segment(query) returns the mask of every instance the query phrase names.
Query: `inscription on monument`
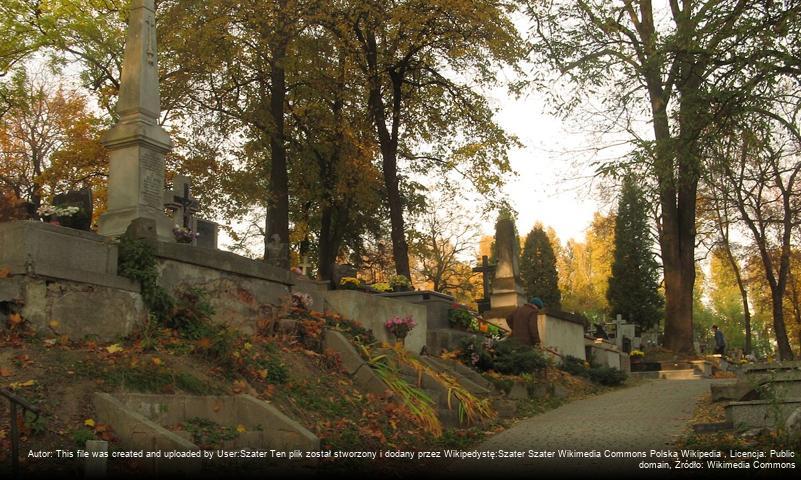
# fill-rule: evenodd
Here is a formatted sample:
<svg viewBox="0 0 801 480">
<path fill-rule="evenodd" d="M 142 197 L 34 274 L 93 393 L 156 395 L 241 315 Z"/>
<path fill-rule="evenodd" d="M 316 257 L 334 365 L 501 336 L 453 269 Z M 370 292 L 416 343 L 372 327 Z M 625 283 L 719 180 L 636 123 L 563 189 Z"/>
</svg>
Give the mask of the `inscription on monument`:
<svg viewBox="0 0 801 480">
<path fill-rule="evenodd" d="M 163 170 L 161 155 L 153 151 L 146 150 L 141 154 L 140 163 L 142 175 L 141 193 L 143 202 L 147 205 L 157 209 L 162 209 L 163 192 L 163 177 L 161 173 Z"/>
</svg>

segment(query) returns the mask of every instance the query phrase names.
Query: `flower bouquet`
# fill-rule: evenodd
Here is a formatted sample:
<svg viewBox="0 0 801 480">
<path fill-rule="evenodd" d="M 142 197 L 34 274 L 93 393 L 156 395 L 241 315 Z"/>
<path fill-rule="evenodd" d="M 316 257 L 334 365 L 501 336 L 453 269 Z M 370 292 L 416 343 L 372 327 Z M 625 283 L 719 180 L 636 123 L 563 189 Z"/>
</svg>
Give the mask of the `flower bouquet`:
<svg viewBox="0 0 801 480">
<path fill-rule="evenodd" d="M 389 319 L 385 322 L 385 326 L 395 337 L 400 342 L 402 342 L 411 330 L 416 327 L 416 323 L 411 315 L 408 315 L 403 317 L 395 316 Z"/>
</svg>

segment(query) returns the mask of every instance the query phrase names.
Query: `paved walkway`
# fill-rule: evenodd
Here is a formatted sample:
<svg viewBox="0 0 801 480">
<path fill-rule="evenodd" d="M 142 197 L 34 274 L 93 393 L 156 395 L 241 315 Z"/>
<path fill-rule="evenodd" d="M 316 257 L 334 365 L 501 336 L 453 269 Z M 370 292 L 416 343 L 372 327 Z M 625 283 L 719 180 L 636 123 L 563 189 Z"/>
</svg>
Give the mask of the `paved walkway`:
<svg viewBox="0 0 801 480">
<path fill-rule="evenodd" d="M 526 458 L 475 462 L 470 460 L 453 462 L 451 471 L 478 473 L 482 471 L 497 473 L 522 474 L 558 470 L 568 470 L 572 473 L 609 473 L 613 471 L 636 471 L 641 461 L 660 462 L 659 458 L 634 459 L 604 458 L 605 452 L 636 452 L 667 449 L 685 430 L 695 408 L 697 400 L 708 392 L 711 380 L 652 380 L 639 385 L 572 402 L 545 413 L 522 421 L 511 428 L 489 439 L 476 449 L 480 451 L 557 451 L 561 449 L 576 451 L 598 451 L 602 458 L 557 458 L 549 460 Z"/>
</svg>

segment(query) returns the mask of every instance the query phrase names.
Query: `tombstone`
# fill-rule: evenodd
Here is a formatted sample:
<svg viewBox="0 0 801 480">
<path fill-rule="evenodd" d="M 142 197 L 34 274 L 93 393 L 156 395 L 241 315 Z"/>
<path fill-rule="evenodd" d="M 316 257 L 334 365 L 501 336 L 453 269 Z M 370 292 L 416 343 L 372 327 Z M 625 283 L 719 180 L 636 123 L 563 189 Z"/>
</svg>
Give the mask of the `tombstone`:
<svg viewBox="0 0 801 480">
<path fill-rule="evenodd" d="M 288 244 L 281 242 L 280 236 L 277 234 L 273 234 L 269 242 L 265 246 L 267 263 L 275 267 L 285 269 L 289 269 L 288 260 Z"/>
<path fill-rule="evenodd" d="M 195 245 L 202 248 L 217 249 L 218 247 L 218 237 L 219 225 L 214 222 L 197 218 L 199 219 L 195 219 L 196 231 L 198 235 L 195 241 Z"/>
<path fill-rule="evenodd" d="M 356 267 L 350 264 L 337 264 L 334 266 L 333 279 L 334 283 L 337 287 L 340 283 L 342 278 L 349 277 L 356 278 L 358 271 Z"/>
<path fill-rule="evenodd" d="M 166 242 L 174 242 L 173 221 L 164 213 L 163 200 L 165 165 L 164 155 L 172 149 L 173 144 L 168 134 L 158 123 L 160 111 L 154 0 L 133 0 L 131 4 L 117 110 L 120 120 L 102 137 L 101 142 L 109 151 L 110 163 L 108 187 L 108 211 L 101 216 L 99 222 L 99 234 L 116 238 L 122 235 L 133 220 L 139 218 L 149 218 L 155 221 L 158 240 Z"/>
<path fill-rule="evenodd" d="M 87 231 L 91 230 L 92 216 L 93 212 L 92 193 L 90 188 L 84 188 L 77 191 L 70 191 L 64 194 L 55 195 L 53 202 L 53 206 L 60 207 L 78 207 L 78 212 L 70 216 L 63 216 L 58 218 L 60 225 L 66 227 Z"/>
<path fill-rule="evenodd" d="M 494 273 L 496 266 L 494 265 L 489 265 L 488 258 L 485 254 L 482 258 L 482 262 L 481 266 L 475 267 L 471 271 L 482 274 L 483 298 L 477 300 L 478 312 L 481 314 L 490 309 L 490 291 L 491 287 L 490 276 Z"/>
<path fill-rule="evenodd" d="M 515 308 L 525 303 L 525 298 L 519 271 L 519 240 L 516 234 L 514 222 L 512 218 L 500 218 L 496 224 L 495 242 L 497 254 L 497 259 L 494 278 L 492 283 L 491 304 L 492 311 L 508 307 Z"/>
</svg>

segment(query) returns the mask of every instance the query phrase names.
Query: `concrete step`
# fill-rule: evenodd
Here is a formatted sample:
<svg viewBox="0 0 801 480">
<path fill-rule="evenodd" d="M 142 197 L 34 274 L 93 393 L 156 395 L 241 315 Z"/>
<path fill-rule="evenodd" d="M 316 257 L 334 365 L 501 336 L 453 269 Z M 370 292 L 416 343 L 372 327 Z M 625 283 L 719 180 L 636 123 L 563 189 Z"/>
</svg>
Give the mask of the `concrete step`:
<svg viewBox="0 0 801 480">
<path fill-rule="evenodd" d="M 801 407 L 801 398 L 789 398 L 782 400 L 762 400 L 731 402 L 725 406 L 726 420 L 736 428 L 775 428 L 784 425 L 788 418 L 797 410 Z"/>
<path fill-rule="evenodd" d="M 436 357 L 425 357 L 432 360 L 437 364 L 444 366 L 459 374 L 463 377 L 468 379 L 474 383 L 488 390 L 493 391 L 495 386 L 478 372 L 455 360 L 448 360 Z"/>
<path fill-rule="evenodd" d="M 458 371 L 450 365 L 438 359 L 423 356 L 425 357 L 421 357 L 421 361 L 434 370 L 445 373 L 456 380 L 461 386 L 474 395 L 481 397 L 485 397 L 491 395 L 493 391 L 483 386 L 476 383 L 470 378 L 465 377 L 462 373 Z"/>
<path fill-rule="evenodd" d="M 663 370 L 659 372 L 659 379 L 676 380 L 695 380 L 703 378 L 696 369 L 689 368 L 691 369 L 671 370 Z"/>
<path fill-rule="evenodd" d="M 691 369 L 683 369 L 681 370 L 667 370 L 643 372 L 632 372 L 630 375 L 635 378 L 648 379 L 684 380 L 696 380 L 704 378 L 697 370 Z"/>
</svg>

